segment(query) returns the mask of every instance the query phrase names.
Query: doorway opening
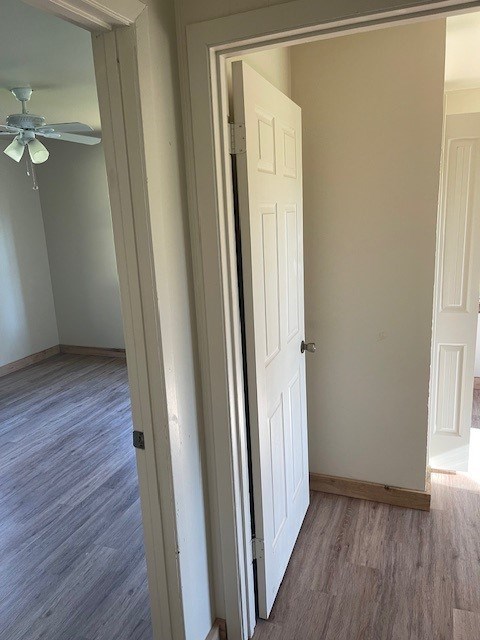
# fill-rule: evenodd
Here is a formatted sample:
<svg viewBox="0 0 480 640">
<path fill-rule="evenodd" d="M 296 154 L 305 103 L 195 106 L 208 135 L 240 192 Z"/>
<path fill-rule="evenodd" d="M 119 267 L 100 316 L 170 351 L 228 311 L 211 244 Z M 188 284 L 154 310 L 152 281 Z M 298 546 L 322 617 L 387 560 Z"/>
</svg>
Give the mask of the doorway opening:
<svg viewBox="0 0 480 640">
<path fill-rule="evenodd" d="M 0 636 L 11 638 L 79 638 L 151 640 L 152 634 L 138 479 L 132 439 L 132 421 L 120 295 L 103 144 L 88 144 L 102 138 L 90 33 L 14 0 L 5 0 L 1 31 L 0 105 L 2 114 L 18 114 L 22 108 L 8 89 L 23 87 L 34 89 L 23 118 L 45 117 L 34 134 L 14 131 L 12 118 L 3 126 L 0 181 L 1 221 L 0 274 L 2 294 L 0 365 L 0 414 L 2 449 L 0 562 L 2 577 Z M 17 25 L 22 24 L 23 45 L 19 50 Z M 22 158 L 13 157 L 15 144 L 21 147 Z M 2 153 L 7 144 L 12 153 Z"/>
<path fill-rule="evenodd" d="M 480 13 L 448 17 L 445 66 L 445 118 L 443 142 L 443 158 L 439 204 L 432 351 L 432 375 L 431 380 L 429 461 L 432 468 L 449 471 L 468 472 L 478 467 L 477 432 L 475 425 L 476 395 L 474 378 L 477 367 L 476 344 L 477 340 L 480 268 L 480 67 L 476 62 L 479 57 L 470 55 L 472 51 L 479 51 Z"/>
<path fill-rule="evenodd" d="M 260 619 L 254 638 L 275 637 L 275 629 L 292 638 L 308 629 L 326 638 L 351 637 L 360 627 L 379 637 L 406 633 L 407 619 L 396 607 L 396 595 L 377 580 L 392 560 L 389 527 L 403 540 L 418 538 L 423 527 L 433 532 L 439 523 L 435 514 L 420 513 L 430 508 L 430 492 L 426 484 L 427 406 L 429 379 L 438 177 L 442 140 L 445 46 L 445 19 L 365 33 L 242 56 L 227 61 L 232 145 L 236 164 L 236 237 L 241 236 L 242 260 L 240 295 L 244 303 L 243 342 L 247 354 L 244 372 L 248 382 L 250 456 L 253 500 L 253 554 Z M 278 551 L 291 513 L 289 501 L 294 494 L 295 447 L 301 440 L 301 427 L 292 386 L 299 365 L 282 365 L 286 391 L 271 391 L 272 380 L 281 378 L 270 365 L 289 341 L 293 298 L 290 281 L 305 270 L 305 325 L 297 345 L 314 339 L 318 352 L 308 360 L 306 386 L 310 456 L 302 470 L 314 493 L 303 526 L 297 526 L 293 544 Z M 294 194 L 280 201 L 281 188 L 301 172 L 303 159 L 303 234 L 290 265 L 289 211 L 298 212 Z M 427 607 L 418 611 L 417 637 L 435 637 L 451 630 L 452 616 L 439 616 Z M 302 109 L 303 154 L 295 125 L 283 111 L 279 89 Z M 416 562 L 405 549 L 394 571 L 407 575 L 407 565 Z M 446 500 L 447 483 L 434 477 L 436 500 Z M 475 500 L 468 501 L 455 527 L 474 510 Z M 439 546 L 438 562 L 452 541 L 447 535 Z M 397 505 L 421 510 L 404 518 Z M 469 610 L 459 608 L 457 626 Z M 351 498 L 388 503 L 381 506 Z M 451 612 L 455 602 L 447 601 L 446 608 Z M 290 605 L 299 592 L 298 607 Z"/>
</svg>

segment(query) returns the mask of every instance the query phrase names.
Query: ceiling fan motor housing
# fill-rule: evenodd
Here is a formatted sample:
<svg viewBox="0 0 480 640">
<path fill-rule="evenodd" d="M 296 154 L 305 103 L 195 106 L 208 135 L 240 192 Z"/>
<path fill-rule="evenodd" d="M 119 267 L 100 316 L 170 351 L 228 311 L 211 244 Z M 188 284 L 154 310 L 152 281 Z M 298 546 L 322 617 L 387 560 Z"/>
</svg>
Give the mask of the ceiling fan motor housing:
<svg viewBox="0 0 480 640">
<path fill-rule="evenodd" d="M 11 93 L 21 102 L 26 102 L 30 100 L 32 94 L 32 90 L 31 87 L 16 87 L 11 89 L 10 88 Z"/>
<path fill-rule="evenodd" d="M 44 117 L 26 113 L 22 114 L 13 114 L 8 116 L 6 120 L 7 125 L 14 127 L 21 128 L 19 129 L 33 130 L 38 127 L 44 126 L 46 121 Z"/>
</svg>

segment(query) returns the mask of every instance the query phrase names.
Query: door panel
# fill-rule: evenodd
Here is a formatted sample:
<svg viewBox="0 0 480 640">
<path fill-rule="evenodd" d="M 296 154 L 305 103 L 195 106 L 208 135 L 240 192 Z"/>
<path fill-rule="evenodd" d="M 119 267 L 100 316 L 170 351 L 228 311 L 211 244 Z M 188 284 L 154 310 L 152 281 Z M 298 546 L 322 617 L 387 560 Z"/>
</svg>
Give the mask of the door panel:
<svg viewBox="0 0 480 640">
<path fill-rule="evenodd" d="M 299 290 L 299 283 L 298 262 L 299 258 L 297 212 L 296 207 L 292 207 L 286 210 L 286 237 L 287 253 L 286 257 L 287 279 L 287 339 L 290 341 L 294 336 L 298 334 L 299 326 Z"/>
<path fill-rule="evenodd" d="M 264 291 L 263 312 L 265 324 L 265 329 L 266 365 L 279 353 L 280 347 L 279 284 L 279 263 L 277 229 L 277 218 L 276 205 L 261 208 L 262 224 L 262 247 Z"/>
<path fill-rule="evenodd" d="M 244 63 L 236 61 L 233 65 L 234 108 L 236 124 L 245 126 L 246 152 L 236 155 L 242 255 L 252 466 L 256 537 L 265 549 L 257 561 L 259 615 L 264 618 L 268 617 L 291 554 L 309 503 L 305 372 L 305 356 L 300 349 L 304 333 L 303 246 L 302 180 L 301 161 L 301 109 Z"/>
<path fill-rule="evenodd" d="M 434 317 L 432 389 L 430 412 L 431 420 L 430 439 L 430 463 L 432 467 L 462 471 L 466 471 L 468 467 L 468 453 L 472 413 L 473 382 L 480 279 L 480 114 L 447 115 L 445 138 L 445 153 L 441 192 L 436 273 L 436 293 Z"/>
</svg>

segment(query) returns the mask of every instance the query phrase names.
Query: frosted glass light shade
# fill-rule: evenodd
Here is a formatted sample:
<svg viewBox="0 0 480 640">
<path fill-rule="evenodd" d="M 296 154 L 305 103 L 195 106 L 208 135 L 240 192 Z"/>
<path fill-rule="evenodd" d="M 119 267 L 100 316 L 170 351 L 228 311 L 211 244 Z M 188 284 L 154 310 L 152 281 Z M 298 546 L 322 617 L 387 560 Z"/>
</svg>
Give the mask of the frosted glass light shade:
<svg viewBox="0 0 480 640">
<path fill-rule="evenodd" d="M 28 143 L 28 149 L 31 159 L 34 164 L 39 164 L 44 162 L 49 158 L 49 153 L 46 147 L 38 140 L 35 138 Z"/>
<path fill-rule="evenodd" d="M 17 162 L 19 162 L 23 156 L 24 151 L 26 147 L 15 138 L 6 148 L 4 151 L 5 154 Z"/>
</svg>

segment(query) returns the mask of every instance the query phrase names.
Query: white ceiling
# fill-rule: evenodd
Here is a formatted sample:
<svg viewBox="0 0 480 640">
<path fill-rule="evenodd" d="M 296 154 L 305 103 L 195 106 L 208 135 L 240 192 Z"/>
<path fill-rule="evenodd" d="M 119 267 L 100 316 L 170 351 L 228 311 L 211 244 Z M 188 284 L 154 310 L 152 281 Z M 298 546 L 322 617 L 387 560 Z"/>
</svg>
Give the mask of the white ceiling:
<svg viewBox="0 0 480 640">
<path fill-rule="evenodd" d="M 1 7 L 0 34 L 0 123 L 5 122 L 6 115 L 19 112 L 20 105 L 8 90 L 15 86 L 31 86 L 34 90 L 28 109 L 32 113 L 45 116 L 48 123 L 77 121 L 84 122 L 99 131 L 100 123 L 90 35 L 87 31 L 39 11 L 18 0 L 0 0 Z"/>
<path fill-rule="evenodd" d="M 445 67 L 445 90 L 450 90 L 480 87 L 480 12 L 476 12 L 447 18 L 446 56 Z"/>
</svg>

